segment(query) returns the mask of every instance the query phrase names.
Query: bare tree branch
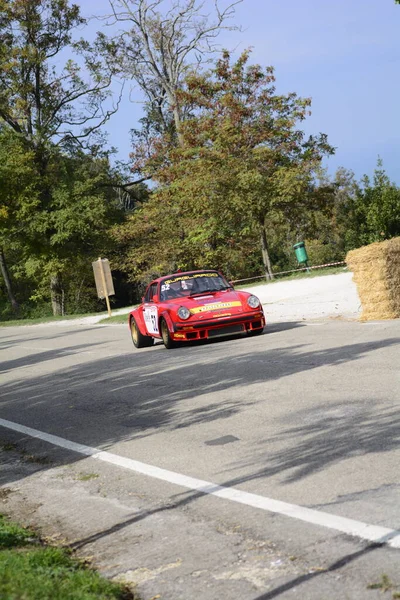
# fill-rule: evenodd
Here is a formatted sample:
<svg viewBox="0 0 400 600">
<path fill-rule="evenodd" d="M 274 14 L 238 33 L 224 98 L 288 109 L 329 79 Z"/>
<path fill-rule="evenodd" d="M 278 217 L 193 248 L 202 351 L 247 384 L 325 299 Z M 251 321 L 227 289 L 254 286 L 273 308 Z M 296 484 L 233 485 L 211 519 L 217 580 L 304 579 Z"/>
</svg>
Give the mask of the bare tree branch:
<svg viewBox="0 0 400 600">
<path fill-rule="evenodd" d="M 0 118 L 3 119 L 6 123 L 12 127 L 12 129 L 18 133 L 22 133 L 22 129 L 18 122 L 3 110 L 0 109 Z"/>
<path fill-rule="evenodd" d="M 0 22 L 0 118 L 36 148 L 48 149 L 48 142 L 58 137 L 58 144 L 62 144 L 63 134 L 60 141 L 60 129 L 65 126 L 74 128 L 73 132 L 68 131 L 68 138 L 81 139 L 100 127 L 116 111 L 115 107 L 107 110 L 102 107 L 110 95 L 109 90 L 115 69 L 108 61 L 96 61 L 91 53 L 92 49 L 88 43 L 74 44 L 74 48 L 85 60 L 85 69 L 68 60 L 60 74 L 53 59 L 65 48 L 72 45 L 72 32 L 86 22 L 80 16 L 78 7 L 68 3 L 45 0 L 41 2 L 20 1 L 6 2 Z M 97 125 L 82 129 L 87 123 L 95 120 Z"/>
<path fill-rule="evenodd" d="M 113 109 L 107 110 L 105 113 L 103 110 L 103 117 L 98 120 L 96 124 L 90 127 L 85 128 L 79 135 L 72 130 L 66 130 L 61 132 L 57 130 L 54 134 L 60 138 L 56 145 L 61 145 L 66 141 L 73 140 L 78 141 L 87 138 L 102 127 L 111 117 L 114 114 L 118 111 L 121 100 L 122 101 L 123 87 L 120 92 L 119 97 Z M 70 123 L 64 119 L 61 125 L 68 124 L 74 126 L 81 126 L 94 119 L 99 119 L 98 114 L 99 110 L 97 110 L 95 114 L 89 115 L 80 122 L 74 121 Z"/>
<path fill-rule="evenodd" d="M 133 187 L 146 181 L 149 181 L 151 178 L 151 176 L 146 176 L 148 177 L 143 177 L 133 181 L 123 184 L 113 182 L 105 183 L 99 183 L 98 186 L 101 187 L 107 187 L 116 188 L 124 190 L 128 190 Z"/>
<path fill-rule="evenodd" d="M 177 98 L 177 92 L 182 85 L 184 77 L 188 71 L 199 66 L 204 60 L 205 55 L 216 51 L 216 46 L 214 42 L 221 30 L 240 29 L 228 22 L 235 15 L 235 7 L 244 0 L 233 0 L 225 8 L 221 8 L 221 0 L 214 0 L 214 9 L 212 14 L 203 14 L 204 0 L 177 0 L 163 13 L 164 0 L 109 0 L 112 12 L 109 18 L 114 23 L 129 24 L 129 28 L 110 39 L 112 50 L 118 61 L 120 71 L 138 84 L 155 108 L 163 115 L 162 122 L 168 125 L 172 115 L 178 137 L 180 124 L 182 117 Z"/>
</svg>

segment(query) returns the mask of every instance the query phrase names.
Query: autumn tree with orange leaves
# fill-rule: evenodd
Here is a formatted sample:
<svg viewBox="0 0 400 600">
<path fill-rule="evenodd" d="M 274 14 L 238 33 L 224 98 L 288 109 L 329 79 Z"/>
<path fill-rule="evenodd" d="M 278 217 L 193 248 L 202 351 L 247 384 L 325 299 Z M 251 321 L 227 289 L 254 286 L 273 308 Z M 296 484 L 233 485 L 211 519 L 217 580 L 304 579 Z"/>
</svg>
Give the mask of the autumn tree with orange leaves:
<svg viewBox="0 0 400 600">
<path fill-rule="evenodd" d="M 151 200 L 124 226 L 125 241 L 130 231 L 144 230 L 144 237 L 136 237 L 135 248 L 127 262 L 138 274 L 145 266 L 147 254 L 159 269 L 213 265 L 235 274 L 235 264 L 241 252 L 250 252 L 259 246 L 267 279 L 273 277 L 268 248 L 268 234 L 276 218 L 292 222 L 305 218 L 306 212 L 318 207 L 320 195 L 314 193 L 314 176 L 324 156 L 334 153 L 325 135 L 306 137 L 300 125 L 310 112 L 310 99 L 299 98 L 295 93 L 281 95 L 276 93 L 274 69 L 249 64 L 249 52 L 245 52 L 233 64 L 229 52 L 225 52 L 210 73 L 189 75 L 179 95 L 179 102 L 189 116 L 180 125 L 181 144 L 176 145 L 168 135 L 155 136 L 149 145 L 135 147 L 133 170 L 143 175 L 152 176 L 157 185 Z M 141 255 L 141 266 L 135 257 Z"/>
</svg>

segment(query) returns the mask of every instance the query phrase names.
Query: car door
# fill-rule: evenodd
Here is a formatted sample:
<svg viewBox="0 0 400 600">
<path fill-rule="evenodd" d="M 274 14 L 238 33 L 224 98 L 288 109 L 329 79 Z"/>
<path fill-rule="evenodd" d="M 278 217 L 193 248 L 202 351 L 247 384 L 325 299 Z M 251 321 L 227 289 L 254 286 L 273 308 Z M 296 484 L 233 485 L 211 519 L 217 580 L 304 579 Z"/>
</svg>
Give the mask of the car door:
<svg viewBox="0 0 400 600">
<path fill-rule="evenodd" d="M 153 300 L 157 293 L 158 283 L 154 281 L 148 288 L 145 295 L 143 309 L 145 326 L 149 335 L 159 335 L 158 320 L 158 308 L 157 303 Z"/>
</svg>

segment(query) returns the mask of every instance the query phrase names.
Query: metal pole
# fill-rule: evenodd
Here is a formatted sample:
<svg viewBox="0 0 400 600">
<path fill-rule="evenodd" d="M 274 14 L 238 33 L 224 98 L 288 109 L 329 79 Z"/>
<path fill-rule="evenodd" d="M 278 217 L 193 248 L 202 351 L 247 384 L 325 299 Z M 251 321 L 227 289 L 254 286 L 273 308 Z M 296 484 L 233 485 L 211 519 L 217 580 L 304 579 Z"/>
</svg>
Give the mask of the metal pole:
<svg viewBox="0 0 400 600">
<path fill-rule="evenodd" d="M 100 270 L 105 298 L 107 306 L 108 314 L 109 317 L 111 317 L 111 311 L 109 299 L 107 291 L 106 283 L 103 265 L 101 257 L 99 257 Z"/>
</svg>

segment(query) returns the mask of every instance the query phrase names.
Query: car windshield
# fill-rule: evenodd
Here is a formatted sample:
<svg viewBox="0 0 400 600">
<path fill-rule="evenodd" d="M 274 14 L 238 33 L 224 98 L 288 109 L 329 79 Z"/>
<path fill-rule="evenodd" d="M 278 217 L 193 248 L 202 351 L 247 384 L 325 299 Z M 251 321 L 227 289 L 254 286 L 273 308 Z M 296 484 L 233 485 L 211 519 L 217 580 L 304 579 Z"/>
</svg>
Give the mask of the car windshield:
<svg viewBox="0 0 400 600">
<path fill-rule="evenodd" d="M 199 294 L 210 293 L 221 291 L 231 287 L 223 277 L 217 273 L 213 272 L 199 273 L 176 275 L 169 277 L 161 282 L 160 296 L 161 300 L 167 300 L 171 299 L 191 296 Z"/>
</svg>

